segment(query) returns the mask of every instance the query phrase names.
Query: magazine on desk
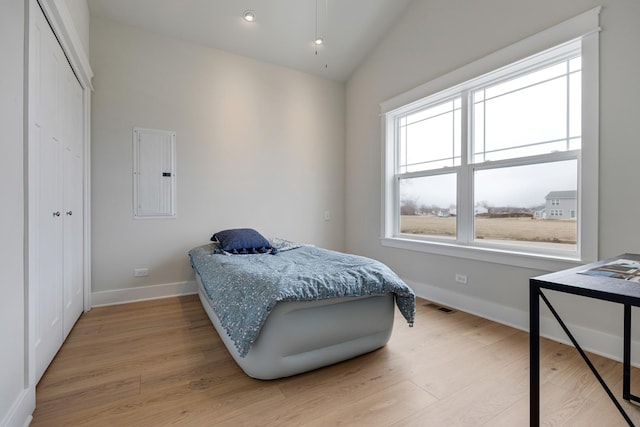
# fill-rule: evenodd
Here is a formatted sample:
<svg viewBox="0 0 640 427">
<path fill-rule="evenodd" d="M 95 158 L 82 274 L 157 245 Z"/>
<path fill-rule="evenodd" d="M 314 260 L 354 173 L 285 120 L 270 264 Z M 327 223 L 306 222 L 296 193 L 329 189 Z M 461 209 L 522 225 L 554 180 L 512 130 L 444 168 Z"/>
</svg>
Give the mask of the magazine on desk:
<svg viewBox="0 0 640 427">
<path fill-rule="evenodd" d="M 613 278 L 640 283 L 640 261 L 624 259 L 618 259 L 598 267 L 579 272 L 579 273 L 588 275 Z"/>
</svg>

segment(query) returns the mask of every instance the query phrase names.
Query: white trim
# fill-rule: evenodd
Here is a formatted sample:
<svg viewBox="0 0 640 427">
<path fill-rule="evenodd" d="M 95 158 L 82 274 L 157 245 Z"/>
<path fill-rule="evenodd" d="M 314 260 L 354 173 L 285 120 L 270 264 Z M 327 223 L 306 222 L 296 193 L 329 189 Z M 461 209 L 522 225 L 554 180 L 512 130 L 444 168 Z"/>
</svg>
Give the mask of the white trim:
<svg viewBox="0 0 640 427">
<path fill-rule="evenodd" d="M 26 169 L 25 194 L 27 205 L 25 214 L 26 240 L 26 275 L 25 280 L 27 288 L 26 296 L 27 300 L 26 327 L 27 337 L 27 347 L 25 354 L 26 375 L 28 387 L 35 393 L 36 383 L 35 374 L 36 370 L 35 365 L 36 310 L 37 306 L 35 295 L 37 273 L 34 262 L 37 258 L 36 245 L 38 241 L 38 228 L 34 226 L 37 222 L 37 211 L 34 207 L 39 197 L 30 191 L 30 183 L 39 181 L 39 166 L 36 156 L 31 155 L 31 149 L 33 145 L 29 131 L 30 119 L 34 114 L 34 106 L 28 101 L 31 95 L 27 93 L 24 100 L 25 106 L 25 133 L 27 165 Z M 25 13 L 27 17 L 25 43 L 26 59 L 24 84 L 28 93 L 29 87 L 36 77 L 35 70 L 29 65 L 33 59 L 34 52 L 30 46 L 35 36 L 35 15 L 34 8 L 38 7 L 36 0 L 30 0 L 26 5 Z"/>
<path fill-rule="evenodd" d="M 35 385 L 32 390 L 29 388 L 23 389 L 16 399 L 6 415 L 0 422 L 0 426 L 21 426 L 28 427 L 32 420 L 32 413 L 35 406 Z"/>
<path fill-rule="evenodd" d="M 91 295 L 92 288 L 91 281 L 91 187 L 91 94 L 91 90 L 85 87 L 84 94 L 84 168 L 84 249 L 84 312 L 88 311 L 92 308 Z"/>
<path fill-rule="evenodd" d="M 498 304 L 461 293 L 422 283 L 413 282 L 405 280 L 418 296 L 427 300 L 441 305 L 459 310 L 509 326 L 524 331 L 529 332 L 529 312 Z M 567 323 L 569 329 L 584 350 L 621 362 L 623 354 L 623 336 L 612 335 L 604 332 Z M 540 315 L 540 336 L 571 346 L 572 344 L 562 329 L 554 318 Z M 632 350 L 632 366 L 640 367 L 640 342 L 632 340 L 631 344 Z"/>
<path fill-rule="evenodd" d="M 550 272 L 573 268 L 584 264 L 574 258 L 564 258 L 550 255 L 526 253 L 497 248 L 473 246 L 465 246 L 453 243 L 426 241 L 414 239 L 393 237 L 380 239 L 382 246 L 442 255 L 503 265 L 527 268 Z"/>
<path fill-rule="evenodd" d="M 599 61 L 599 33 L 595 32 L 583 38 L 582 49 L 582 59 L 583 63 L 582 74 L 583 88 L 598 88 L 598 90 L 583 90 L 582 97 L 582 131 L 581 170 L 577 172 L 581 178 L 579 182 L 579 221 L 580 225 L 578 240 L 582 243 L 578 249 L 580 258 L 586 262 L 592 262 L 599 259 L 598 242 L 599 181 L 599 124 L 600 120 L 599 95 Z M 589 191 L 582 191 L 583 185 Z M 584 66 L 588 62 L 596 64 Z M 584 147 L 589 147 L 585 151 Z"/>
<path fill-rule="evenodd" d="M 189 295 L 197 293 L 197 285 L 195 281 L 180 282 L 122 289 L 94 292 L 92 295 L 93 307 L 107 306 L 121 304 L 172 297 L 176 296 Z"/>
<path fill-rule="evenodd" d="M 38 0 L 41 7 L 67 57 L 83 88 L 93 89 L 91 82 L 93 75 L 89 60 L 83 47 L 69 11 L 64 1 L 54 1 Z"/>
</svg>

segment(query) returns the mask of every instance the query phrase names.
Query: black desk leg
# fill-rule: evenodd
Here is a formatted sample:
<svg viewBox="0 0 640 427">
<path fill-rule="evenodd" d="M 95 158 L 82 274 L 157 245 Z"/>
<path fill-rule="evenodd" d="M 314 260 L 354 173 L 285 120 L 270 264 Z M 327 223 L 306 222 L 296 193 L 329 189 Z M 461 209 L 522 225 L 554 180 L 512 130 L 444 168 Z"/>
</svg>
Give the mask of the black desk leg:
<svg viewBox="0 0 640 427">
<path fill-rule="evenodd" d="M 624 308 L 624 343 L 623 366 L 623 399 L 640 403 L 640 398 L 637 396 L 631 393 L 631 388 L 630 384 L 631 380 L 631 324 L 632 316 L 631 305 L 625 303 Z"/>
<path fill-rule="evenodd" d="M 624 304 L 624 337 L 623 339 L 624 343 L 623 366 L 623 399 L 628 400 L 632 398 L 630 391 L 630 367 L 631 345 L 631 306 L 628 304 Z"/>
<path fill-rule="evenodd" d="M 623 417 L 627 422 L 629 426 L 635 426 L 625 411 L 599 373 L 584 351 L 569 330 L 564 322 L 544 294 L 538 287 L 538 295 L 543 300 L 574 346 L 599 382 L 605 391 L 617 408 Z M 536 369 L 537 369 L 538 382 L 536 383 L 539 385 L 539 356 L 538 356 Z M 539 397 L 539 388 L 538 386 L 538 399 Z M 631 398 L 635 398 L 632 395 Z M 532 374 L 531 373 L 533 379 L 533 372 Z"/>
<path fill-rule="evenodd" d="M 539 329 L 539 285 L 530 282 L 530 364 L 530 426 L 539 426 L 540 408 L 540 352 Z"/>
</svg>

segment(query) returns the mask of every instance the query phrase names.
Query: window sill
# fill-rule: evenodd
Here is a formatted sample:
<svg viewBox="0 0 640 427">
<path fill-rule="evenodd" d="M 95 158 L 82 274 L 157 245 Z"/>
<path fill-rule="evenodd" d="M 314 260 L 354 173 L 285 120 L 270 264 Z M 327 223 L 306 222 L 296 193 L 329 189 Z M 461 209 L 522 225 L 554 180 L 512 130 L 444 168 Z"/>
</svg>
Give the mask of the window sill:
<svg viewBox="0 0 640 427">
<path fill-rule="evenodd" d="M 551 272 L 580 266 L 585 263 L 577 258 L 539 254 L 520 252 L 516 250 L 491 248 L 474 246 L 463 246 L 458 244 L 433 242 L 396 237 L 382 237 L 381 242 L 382 246 L 427 253 L 455 257 L 510 266 L 527 268 Z"/>
</svg>

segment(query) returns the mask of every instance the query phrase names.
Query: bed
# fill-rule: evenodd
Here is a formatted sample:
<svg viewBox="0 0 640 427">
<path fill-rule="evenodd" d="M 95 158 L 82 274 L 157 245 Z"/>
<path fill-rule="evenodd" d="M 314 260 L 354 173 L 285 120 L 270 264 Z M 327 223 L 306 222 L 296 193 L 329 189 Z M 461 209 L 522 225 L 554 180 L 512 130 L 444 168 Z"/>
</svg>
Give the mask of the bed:
<svg viewBox="0 0 640 427">
<path fill-rule="evenodd" d="M 281 239 L 271 239 L 258 250 L 229 252 L 219 241 L 194 248 L 188 252 L 198 285 L 199 297 L 206 312 L 232 357 L 244 372 L 251 377 L 266 380 L 290 376 L 346 360 L 385 346 L 391 334 L 396 306 L 409 324 L 413 324 L 415 313 L 415 297 L 412 290 L 385 265 L 368 258 L 346 254 L 306 245 L 300 245 Z"/>
</svg>

